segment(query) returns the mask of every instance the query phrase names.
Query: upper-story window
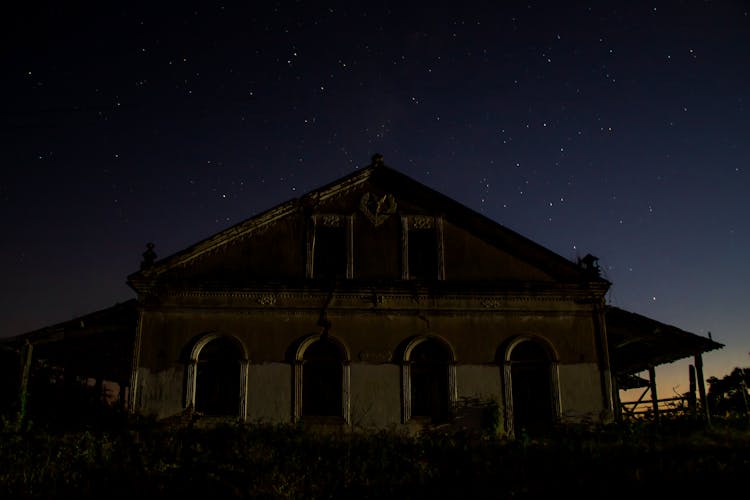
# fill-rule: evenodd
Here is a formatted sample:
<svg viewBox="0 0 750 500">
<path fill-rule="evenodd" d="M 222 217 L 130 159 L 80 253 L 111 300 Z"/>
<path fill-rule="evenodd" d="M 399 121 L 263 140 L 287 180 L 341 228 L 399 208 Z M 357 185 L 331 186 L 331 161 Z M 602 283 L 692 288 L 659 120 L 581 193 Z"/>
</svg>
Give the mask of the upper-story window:
<svg viewBox="0 0 750 500">
<path fill-rule="evenodd" d="M 353 273 L 352 230 L 352 217 L 334 214 L 312 215 L 311 224 L 311 229 L 308 239 L 308 259 L 307 274 L 308 278 L 351 278 Z"/>
<path fill-rule="evenodd" d="M 438 217 L 415 215 L 402 217 L 402 279 L 444 280 L 442 219 Z"/>
</svg>

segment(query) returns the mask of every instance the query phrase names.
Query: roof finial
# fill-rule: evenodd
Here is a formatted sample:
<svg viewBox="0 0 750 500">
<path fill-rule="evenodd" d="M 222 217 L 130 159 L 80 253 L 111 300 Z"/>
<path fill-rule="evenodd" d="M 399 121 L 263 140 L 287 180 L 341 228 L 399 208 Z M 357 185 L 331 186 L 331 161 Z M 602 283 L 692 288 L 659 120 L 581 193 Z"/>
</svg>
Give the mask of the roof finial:
<svg viewBox="0 0 750 500">
<path fill-rule="evenodd" d="M 379 153 L 374 153 L 371 159 L 371 164 L 374 166 L 383 166 L 384 164 L 384 160 L 383 155 Z"/>
<path fill-rule="evenodd" d="M 590 254 L 578 259 L 578 265 L 586 272 L 590 275 L 596 277 L 600 276 L 600 269 L 598 263 L 598 258 Z"/>
<path fill-rule="evenodd" d="M 150 242 L 146 244 L 147 250 L 142 254 L 143 260 L 140 266 L 141 270 L 149 269 L 149 268 L 153 267 L 154 262 L 157 256 L 153 249 L 154 249 L 155 244 Z"/>
</svg>

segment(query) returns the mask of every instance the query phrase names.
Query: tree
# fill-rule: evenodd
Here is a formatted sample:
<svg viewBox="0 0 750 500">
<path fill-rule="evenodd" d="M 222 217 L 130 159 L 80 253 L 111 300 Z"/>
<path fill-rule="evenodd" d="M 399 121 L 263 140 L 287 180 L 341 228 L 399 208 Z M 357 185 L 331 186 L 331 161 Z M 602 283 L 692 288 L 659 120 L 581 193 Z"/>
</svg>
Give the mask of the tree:
<svg viewBox="0 0 750 500">
<path fill-rule="evenodd" d="M 750 387 L 750 368 L 743 368 L 735 367 L 731 373 L 720 379 L 711 376 L 707 381 L 709 387 L 708 400 L 713 413 L 720 414 L 741 413 L 747 415 L 749 410 L 750 398 L 748 391 L 748 387 Z"/>
</svg>

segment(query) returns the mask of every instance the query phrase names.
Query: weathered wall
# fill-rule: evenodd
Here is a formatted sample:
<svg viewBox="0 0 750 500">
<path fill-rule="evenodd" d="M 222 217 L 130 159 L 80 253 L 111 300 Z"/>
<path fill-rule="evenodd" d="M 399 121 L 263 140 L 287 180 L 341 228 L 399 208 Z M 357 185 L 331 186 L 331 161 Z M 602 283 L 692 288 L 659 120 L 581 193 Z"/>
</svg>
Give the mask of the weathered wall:
<svg viewBox="0 0 750 500">
<path fill-rule="evenodd" d="M 364 428 L 385 428 L 398 425 L 401 420 L 401 401 L 400 366 L 393 364 L 383 364 L 353 363 L 351 367 L 351 423 L 353 427 Z"/>
<path fill-rule="evenodd" d="M 248 385 L 247 420 L 251 422 L 264 423 L 283 423 L 291 421 L 292 401 L 292 365 L 283 363 L 264 363 L 260 364 L 249 364 Z"/>
<path fill-rule="evenodd" d="M 176 364 L 170 368 L 157 371 L 153 371 L 147 368 L 141 367 L 137 369 L 137 379 L 138 389 L 136 405 L 143 414 L 162 419 L 180 413 L 184 408 L 184 369 L 182 365 Z"/>
<path fill-rule="evenodd" d="M 453 224 L 445 222 L 444 227 L 444 243 L 446 279 L 451 280 L 510 280 L 551 281 L 550 276 L 528 264 L 520 259 L 500 250 L 463 229 Z"/>
<path fill-rule="evenodd" d="M 458 363 L 480 364 L 496 362 L 502 354 L 503 345 L 510 339 L 520 335 L 536 336 L 550 343 L 560 363 L 591 363 L 597 360 L 590 313 L 582 311 L 551 310 L 542 313 L 520 312 L 468 311 L 464 313 L 421 310 L 379 311 L 343 310 L 329 310 L 326 317 L 331 323 L 329 334 L 344 342 L 353 360 L 396 353 L 398 346 L 414 335 L 438 335 L 452 346 Z M 321 331 L 319 310 L 288 311 L 283 308 L 260 311 L 210 308 L 190 310 L 183 307 L 145 313 L 143 324 L 142 350 L 139 363 L 156 371 L 171 367 L 173 363 L 184 361 L 191 345 L 202 335 L 212 332 L 235 336 L 242 342 L 252 363 L 286 361 L 290 346 L 301 338 Z"/>
<path fill-rule="evenodd" d="M 458 365 L 456 368 L 456 385 L 458 398 L 478 398 L 484 400 L 493 400 L 500 404 L 500 395 L 502 394 L 501 377 L 501 367 L 497 365 Z"/>
<path fill-rule="evenodd" d="M 350 413 L 352 426 L 381 428 L 401 424 L 401 367 L 404 345 L 416 335 L 436 335 L 451 346 L 456 363 L 455 376 L 458 400 L 466 406 L 472 401 L 496 401 L 501 412 L 505 404 L 501 368 L 508 343 L 519 335 L 535 338 L 549 345 L 559 369 L 559 392 L 563 419 L 573 421 L 600 416 L 603 406 L 591 315 L 586 307 L 560 301 L 533 303 L 526 301 L 523 306 L 545 311 L 500 311 L 380 310 L 366 311 L 341 308 L 329 310 L 327 317 L 331 324 L 329 334 L 344 346 L 350 361 Z M 192 345 L 205 334 L 216 333 L 234 336 L 241 344 L 249 361 L 248 375 L 247 416 L 248 421 L 291 422 L 293 413 L 293 361 L 296 345 L 302 338 L 320 333 L 319 311 L 314 309 L 292 311 L 280 307 L 280 300 L 262 310 L 258 309 L 257 301 L 250 297 L 254 309 L 208 307 L 203 309 L 174 304 L 144 314 L 138 377 L 138 400 L 140 410 L 163 417 L 179 413 L 184 407 L 186 366 Z"/>
<path fill-rule="evenodd" d="M 599 371 L 597 365 L 590 363 L 581 363 L 579 364 L 568 364 L 559 366 L 560 392 L 562 416 L 563 420 L 572 423 L 578 423 L 588 420 L 597 423 L 603 409 L 603 398 Z"/>
<path fill-rule="evenodd" d="M 486 420 L 489 416 L 486 412 L 495 406 L 497 413 L 496 417 L 500 419 L 503 412 L 503 392 L 501 380 L 501 365 L 457 365 L 456 369 L 457 411 L 458 425 L 474 428 L 480 428 L 490 423 Z"/>
</svg>

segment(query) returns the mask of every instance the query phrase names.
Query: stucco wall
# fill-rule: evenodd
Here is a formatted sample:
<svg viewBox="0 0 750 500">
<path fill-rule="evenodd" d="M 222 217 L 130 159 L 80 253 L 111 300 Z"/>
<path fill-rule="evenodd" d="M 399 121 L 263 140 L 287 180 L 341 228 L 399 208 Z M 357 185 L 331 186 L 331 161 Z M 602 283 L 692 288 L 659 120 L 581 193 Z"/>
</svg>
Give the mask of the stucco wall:
<svg viewBox="0 0 750 500">
<path fill-rule="evenodd" d="M 247 418 L 249 422 L 268 423 L 283 423 L 291 421 L 292 403 L 292 366 L 284 363 L 265 363 L 261 364 L 250 364 L 248 371 L 248 389 Z"/>
<path fill-rule="evenodd" d="M 496 365 L 457 365 L 456 370 L 457 408 L 457 425 L 473 428 L 479 428 L 489 425 L 487 412 L 495 406 L 498 419 L 503 413 L 503 397 L 500 366 Z M 503 423 L 499 419 L 498 424 Z"/>
<path fill-rule="evenodd" d="M 391 428 L 400 426 L 402 408 L 401 367 L 396 364 L 351 363 L 350 395 L 351 423 L 354 428 Z M 279 423 L 292 422 L 292 365 L 283 363 L 249 364 L 247 394 L 247 421 L 252 422 Z M 474 427 L 484 425 L 482 412 L 494 403 L 502 416 L 505 406 L 500 367 L 489 365 L 458 365 L 455 370 L 459 424 Z M 599 373 L 596 364 L 559 365 L 559 383 L 562 418 L 564 422 L 575 423 L 586 421 L 598 422 L 603 409 Z M 155 373 L 143 368 L 138 371 L 141 405 L 144 413 L 163 418 L 180 413 L 183 409 L 184 387 L 184 375 L 181 366 Z"/>
<path fill-rule="evenodd" d="M 493 400 L 499 404 L 501 401 L 501 396 L 502 392 L 500 367 L 496 365 L 458 365 L 456 368 L 456 381 L 457 395 L 459 400 L 468 398 L 488 401 Z"/>
<path fill-rule="evenodd" d="M 139 408 L 144 414 L 158 418 L 163 418 L 180 413 L 183 409 L 184 387 L 184 371 L 182 367 L 175 366 L 171 368 L 153 372 L 147 368 L 139 368 L 137 374 Z"/>
<path fill-rule="evenodd" d="M 539 298 L 516 301 L 509 299 L 458 299 L 450 304 L 467 310 L 400 309 L 401 304 L 419 304 L 410 296 L 386 297 L 382 303 L 376 300 L 370 312 L 361 308 L 376 295 L 353 295 L 334 297 L 327 318 L 330 324 L 329 335 L 341 345 L 350 364 L 350 420 L 353 426 L 382 428 L 400 424 L 402 411 L 401 367 L 404 345 L 417 336 L 436 336 L 449 345 L 456 363 L 455 377 L 458 402 L 495 400 L 503 413 L 505 404 L 501 368 L 509 341 L 520 336 L 536 339 L 546 345 L 552 359 L 559 367 L 559 393 L 563 418 L 572 421 L 599 417 L 603 407 L 590 306 L 570 301 Z M 294 295 L 291 299 L 277 293 L 267 305 L 258 305 L 267 295 L 234 295 L 228 298 L 208 294 L 204 296 L 181 296 L 167 299 L 158 309 L 145 311 L 142 321 L 141 353 L 138 359 L 137 410 L 163 417 L 176 414 L 184 410 L 185 370 L 194 345 L 206 335 L 228 335 L 234 337 L 249 361 L 247 384 L 247 421 L 291 422 L 293 413 L 293 359 L 301 340 L 321 332 L 319 308 L 289 310 L 284 301 L 311 300 Z"/>
<path fill-rule="evenodd" d="M 326 315 L 331 324 L 329 334 L 344 342 L 353 360 L 360 356 L 393 354 L 405 340 L 416 335 L 438 335 L 450 344 L 459 364 L 479 364 L 496 362 L 502 355 L 502 347 L 509 339 L 519 335 L 534 335 L 551 344 L 559 361 L 563 363 L 591 363 L 596 361 L 594 334 L 590 313 L 575 311 L 549 311 L 544 314 L 495 312 L 489 311 L 444 314 L 425 311 L 361 311 L 333 310 Z M 144 315 L 139 365 L 158 371 L 186 358 L 191 344 L 202 335 L 211 332 L 233 336 L 241 342 L 249 358 L 255 363 L 284 361 L 291 346 L 302 337 L 320 332 L 319 310 L 307 310 L 291 313 L 281 310 L 252 311 L 234 310 L 189 310 L 181 308 L 168 311 L 150 311 Z"/>
<path fill-rule="evenodd" d="M 600 379 L 600 375 L 597 365 L 592 363 L 584 364 L 566 364 L 559 367 L 559 380 L 562 417 L 564 421 L 572 423 L 579 423 L 589 419 L 597 423 L 603 409 L 603 398 Z"/>
<path fill-rule="evenodd" d="M 385 428 L 398 425 L 401 420 L 401 397 L 400 366 L 393 364 L 377 364 L 355 363 L 350 367 L 351 409 L 351 423 L 353 427 L 366 428 Z"/>
</svg>

